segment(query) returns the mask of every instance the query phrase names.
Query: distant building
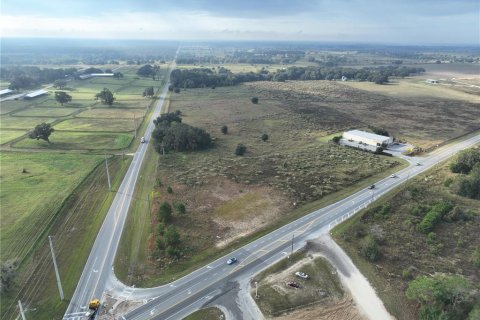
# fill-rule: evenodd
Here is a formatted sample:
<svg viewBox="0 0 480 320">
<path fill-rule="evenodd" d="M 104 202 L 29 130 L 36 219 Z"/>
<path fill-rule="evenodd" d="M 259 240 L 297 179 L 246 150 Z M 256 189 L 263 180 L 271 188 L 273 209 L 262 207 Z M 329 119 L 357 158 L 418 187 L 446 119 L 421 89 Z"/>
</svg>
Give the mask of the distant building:
<svg viewBox="0 0 480 320">
<path fill-rule="evenodd" d="M 83 80 L 88 79 L 94 77 L 113 77 L 114 74 L 112 73 L 93 73 L 89 74 L 84 74 L 79 76 L 80 79 Z"/>
<path fill-rule="evenodd" d="M 0 96 L 3 96 L 8 94 L 14 91 L 10 89 L 2 89 L 4 90 L 0 90 Z"/>
<path fill-rule="evenodd" d="M 438 84 L 438 80 L 432 79 L 428 79 L 427 78 L 426 83 L 431 84 Z"/>
<path fill-rule="evenodd" d="M 35 91 L 34 91 L 30 93 L 25 95 L 24 98 L 25 99 L 32 99 L 43 95 L 48 94 L 48 91 L 43 89 Z"/>
<path fill-rule="evenodd" d="M 344 133 L 343 138 L 347 140 L 365 144 L 376 147 L 381 146 L 385 147 L 394 142 L 392 137 L 379 135 L 368 132 L 357 130 L 353 130 Z"/>
</svg>

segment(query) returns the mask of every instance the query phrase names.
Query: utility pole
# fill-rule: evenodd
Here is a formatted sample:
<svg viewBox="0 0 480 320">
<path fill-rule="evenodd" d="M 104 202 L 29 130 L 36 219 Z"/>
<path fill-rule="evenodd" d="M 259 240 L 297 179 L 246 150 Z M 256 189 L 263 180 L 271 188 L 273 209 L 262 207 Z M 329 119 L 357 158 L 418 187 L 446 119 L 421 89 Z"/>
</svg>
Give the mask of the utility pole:
<svg viewBox="0 0 480 320">
<path fill-rule="evenodd" d="M 137 137 L 137 133 L 136 122 L 135 113 L 133 113 L 134 130 L 134 132 L 135 140 Z"/>
<path fill-rule="evenodd" d="M 22 320 L 26 320 L 26 319 L 23 308 L 22 304 L 20 300 L 18 300 L 18 304 L 20 312 L 20 314 L 22 318 Z"/>
<path fill-rule="evenodd" d="M 60 295 L 61 300 L 64 300 L 64 295 L 60 279 L 60 277 L 56 260 L 54 249 L 53 247 L 52 236 L 49 236 L 49 242 L 54 266 L 57 282 L 58 287 Z"/>
<path fill-rule="evenodd" d="M 256 280 L 255 285 L 256 289 L 256 293 L 255 297 L 258 298 L 259 297 L 258 294 L 258 283 Z"/>
<path fill-rule="evenodd" d="M 292 234 L 292 238 L 291 249 L 291 255 L 293 255 L 293 251 L 294 239 L 294 234 Z"/>
<path fill-rule="evenodd" d="M 107 157 L 106 156 L 106 152 L 105 154 L 105 158 L 106 170 L 108 183 L 109 189 L 110 192 L 111 190 L 111 183 L 109 174 L 108 161 Z"/>
<path fill-rule="evenodd" d="M 165 155 L 164 144 L 162 140 L 162 146 L 161 144 L 162 148 L 162 152 L 164 156 Z"/>
<path fill-rule="evenodd" d="M 148 193 L 147 196 L 148 205 L 149 213 L 151 213 L 150 200 L 150 193 Z"/>
</svg>

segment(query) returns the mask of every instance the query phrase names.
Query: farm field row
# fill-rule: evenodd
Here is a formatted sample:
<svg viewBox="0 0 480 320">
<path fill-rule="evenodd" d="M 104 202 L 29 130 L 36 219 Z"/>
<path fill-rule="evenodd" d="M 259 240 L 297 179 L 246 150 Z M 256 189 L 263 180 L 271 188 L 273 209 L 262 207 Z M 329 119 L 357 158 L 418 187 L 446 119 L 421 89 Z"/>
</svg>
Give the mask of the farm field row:
<svg viewBox="0 0 480 320">
<path fill-rule="evenodd" d="M 49 94 L 30 100 L 11 100 L 2 102 L 0 118 L 0 133 L 2 137 L 0 143 L 4 146 L 10 148 L 22 148 L 60 150 L 103 150 L 124 149 L 129 147 L 136 130 L 142 123 L 146 112 L 153 100 L 142 97 L 143 90 L 149 86 L 158 87 L 161 81 L 138 77 L 135 72 L 139 67 L 123 66 L 117 70 L 124 73 L 124 77 L 120 79 L 106 78 L 93 78 L 85 80 L 75 80 L 67 82 L 67 87 L 63 90 L 72 96 L 72 101 L 61 106 L 53 97 L 56 88 L 48 88 Z M 50 137 L 51 143 L 28 139 L 26 133 L 37 125 L 44 122 L 52 124 L 55 130 Z M 111 107 L 103 105 L 94 99 L 94 95 L 103 89 L 107 88 L 113 92 L 116 99 Z M 109 135 L 101 134 L 97 140 L 93 133 L 109 133 Z M 162 76 L 164 77 L 167 69 L 164 67 Z"/>
</svg>

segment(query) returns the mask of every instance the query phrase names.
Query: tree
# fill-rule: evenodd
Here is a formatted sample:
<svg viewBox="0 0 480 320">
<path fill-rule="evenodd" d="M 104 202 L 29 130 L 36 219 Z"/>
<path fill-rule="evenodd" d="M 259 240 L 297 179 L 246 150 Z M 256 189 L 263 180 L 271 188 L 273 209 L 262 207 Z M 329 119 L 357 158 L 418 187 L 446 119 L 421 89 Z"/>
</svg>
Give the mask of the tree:
<svg viewBox="0 0 480 320">
<path fill-rule="evenodd" d="M 109 89 L 105 88 L 103 90 L 95 95 L 95 98 L 96 100 L 100 99 L 103 105 L 104 104 L 111 106 L 116 98 L 115 98 L 113 94 Z"/>
<path fill-rule="evenodd" d="M 44 123 L 37 125 L 33 130 L 28 133 L 28 137 L 32 139 L 40 140 L 41 139 L 46 141 L 50 144 L 49 137 L 53 131 L 54 133 L 54 128 L 52 128 L 50 124 Z"/>
<path fill-rule="evenodd" d="M 160 205 L 157 216 L 158 220 L 163 222 L 166 224 L 172 221 L 172 208 L 170 204 L 167 202 L 165 201 Z"/>
<path fill-rule="evenodd" d="M 450 164 L 450 170 L 455 173 L 468 174 L 477 163 L 480 163 L 480 149 L 471 149 L 460 152 L 455 161 Z"/>
<path fill-rule="evenodd" d="M 113 78 L 118 79 L 124 78 L 123 77 L 123 73 L 119 72 L 115 72 L 114 74 L 113 72 Z"/>
<path fill-rule="evenodd" d="M 187 213 L 186 212 L 186 206 L 182 203 L 177 203 L 175 206 L 176 209 L 178 213 L 183 214 Z"/>
<path fill-rule="evenodd" d="M 221 131 L 224 135 L 228 133 L 228 127 L 225 125 L 221 127 Z"/>
<path fill-rule="evenodd" d="M 246 146 L 245 146 L 242 144 L 238 144 L 235 150 L 235 155 L 242 156 L 245 154 L 246 150 Z"/>
<path fill-rule="evenodd" d="M 142 95 L 144 96 L 142 97 L 152 97 L 154 94 L 154 89 L 153 87 L 149 87 L 145 89 Z"/>
<path fill-rule="evenodd" d="M 153 68 L 150 64 L 146 64 L 137 70 L 137 74 L 144 77 L 153 77 L 155 76 L 155 72 L 154 67 Z"/>
<path fill-rule="evenodd" d="M 253 104 L 258 104 L 259 100 L 258 97 L 253 97 L 252 96 L 251 101 Z"/>
<path fill-rule="evenodd" d="M 174 225 L 169 225 L 166 229 L 164 235 L 165 246 L 168 247 L 177 247 L 180 243 L 181 242 L 180 235 L 177 229 Z"/>
<path fill-rule="evenodd" d="M 377 242 L 372 236 L 368 235 L 360 242 L 360 246 L 362 255 L 370 261 L 375 262 L 373 261 L 377 261 L 380 257 L 380 250 Z"/>
<path fill-rule="evenodd" d="M 91 67 L 86 69 L 82 72 L 85 74 L 99 73 L 103 73 L 103 71 L 101 69 L 93 67 Z"/>
<path fill-rule="evenodd" d="M 63 79 L 59 79 L 54 81 L 53 85 L 55 88 L 62 89 L 66 87 L 67 83 L 67 81 Z"/>
<path fill-rule="evenodd" d="M 261 138 L 264 142 L 268 140 L 269 138 L 268 134 L 262 134 Z"/>
<path fill-rule="evenodd" d="M 18 259 L 10 259 L 0 265 L 0 293 L 4 293 L 10 289 L 13 284 L 16 274 L 17 276 L 18 263 Z"/>
<path fill-rule="evenodd" d="M 335 136 L 332 138 L 332 142 L 337 143 L 335 144 L 339 144 L 341 139 L 342 139 L 342 136 Z"/>
<path fill-rule="evenodd" d="M 55 100 L 61 104 L 63 106 L 64 103 L 67 103 L 71 101 L 72 99 L 72 97 L 70 95 L 63 91 L 56 91 L 55 94 Z"/>
</svg>

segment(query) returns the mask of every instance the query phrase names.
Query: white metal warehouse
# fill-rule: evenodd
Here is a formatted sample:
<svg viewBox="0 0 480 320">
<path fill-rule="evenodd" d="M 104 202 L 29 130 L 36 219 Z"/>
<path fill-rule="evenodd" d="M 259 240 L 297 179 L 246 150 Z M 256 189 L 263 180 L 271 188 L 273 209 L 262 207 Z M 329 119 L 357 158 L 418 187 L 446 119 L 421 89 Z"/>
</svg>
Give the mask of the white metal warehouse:
<svg viewBox="0 0 480 320">
<path fill-rule="evenodd" d="M 368 132 L 357 130 L 350 130 L 352 131 L 344 132 L 343 137 L 344 139 L 363 143 L 374 146 L 387 146 L 393 142 L 393 138 L 391 137 L 379 135 Z"/>
</svg>

